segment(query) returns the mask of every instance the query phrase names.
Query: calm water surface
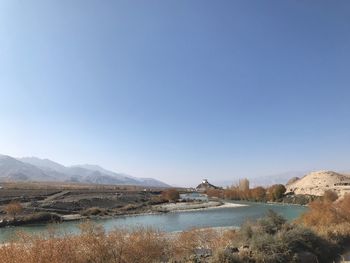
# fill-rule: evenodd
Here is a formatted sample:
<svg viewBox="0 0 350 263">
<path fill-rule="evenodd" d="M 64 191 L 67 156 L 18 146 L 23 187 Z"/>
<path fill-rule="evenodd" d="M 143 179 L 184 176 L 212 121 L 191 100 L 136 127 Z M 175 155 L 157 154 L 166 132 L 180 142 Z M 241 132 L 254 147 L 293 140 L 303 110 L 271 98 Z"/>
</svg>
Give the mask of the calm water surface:
<svg viewBox="0 0 350 263">
<path fill-rule="evenodd" d="M 289 220 L 294 220 L 308 208 L 302 206 L 275 204 L 268 204 L 244 202 L 236 202 L 234 203 L 247 204 L 247 206 L 230 208 L 220 208 L 196 211 L 178 212 L 163 214 L 149 215 L 129 216 L 105 219 L 93 220 L 97 223 L 100 224 L 108 231 L 118 227 L 127 228 L 133 228 L 141 226 L 150 227 L 169 232 L 174 231 L 179 231 L 189 229 L 195 227 L 215 227 L 234 226 L 238 227 L 247 220 L 254 220 L 263 216 L 270 209 L 271 209 L 282 215 Z M 29 233 L 45 233 L 49 225 L 33 225 L 29 226 L 0 228 L 0 241 L 4 242 L 14 237 L 17 231 L 23 231 Z M 79 232 L 78 226 L 81 222 L 76 221 L 74 222 L 66 222 L 50 226 L 60 233 L 74 234 Z"/>
</svg>

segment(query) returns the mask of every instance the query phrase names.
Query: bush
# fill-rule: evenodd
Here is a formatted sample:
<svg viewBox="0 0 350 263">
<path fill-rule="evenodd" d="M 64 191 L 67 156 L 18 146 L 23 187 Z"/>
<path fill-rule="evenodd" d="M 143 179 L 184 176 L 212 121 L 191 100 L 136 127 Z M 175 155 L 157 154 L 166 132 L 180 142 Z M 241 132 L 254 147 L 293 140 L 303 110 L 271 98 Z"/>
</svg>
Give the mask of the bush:
<svg viewBox="0 0 350 263">
<path fill-rule="evenodd" d="M 277 263 L 278 262 L 291 262 L 292 257 L 290 252 L 287 246 L 279 240 L 276 236 L 265 233 L 261 233 L 253 236 L 251 240 L 250 247 L 254 255 L 255 262 Z"/>
<path fill-rule="evenodd" d="M 303 225 L 312 229 L 318 234 L 335 243 L 341 243 L 347 240 L 350 240 L 350 195 L 346 194 L 342 199 L 335 202 L 332 202 L 327 199 L 315 201 L 309 204 L 309 209 L 306 213 L 302 215 L 298 222 L 303 224 Z"/>
<path fill-rule="evenodd" d="M 272 210 L 268 210 L 267 215 L 263 218 L 258 221 L 258 225 L 264 233 L 270 234 L 274 234 L 281 230 L 283 225 L 286 223 L 286 219 Z"/>
<path fill-rule="evenodd" d="M 309 229 L 302 226 L 296 225 L 286 225 L 282 230 L 280 234 L 280 238 L 281 242 L 287 246 L 289 250 L 296 252 L 294 253 L 302 252 L 306 252 L 304 251 L 310 252 L 320 259 L 319 262 L 331 262 L 336 253 L 337 250 L 331 243 L 317 235 L 316 233 Z"/>
<path fill-rule="evenodd" d="M 202 248 L 211 249 L 215 246 L 214 242 L 219 239 L 218 233 L 211 229 L 194 229 L 190 230 L 181 232 L 175 240 L 173 244 L 173 255 L 174 259 L 179 260 L 190 257 L 191 255 L 195 255 L 198 248 Z"/>
<path fill-rule="evenodd" d="M 219 263 L 217 262 L 224 263 L 243 263 L 244 261 L 240 258 L 238 254 L 236 254 L 228 253 L 225 249 L 221 249 L 217 251 L 216 251 L 213 256 L 210 260 L 209 263 Z"/>
<path fill-rule="evenodd" d="M 240 251 L 241 261 L 243 257 L 247 258 L 253 262 L 296 262 L 300 256 L 300 254 L 307 253 L 314 256 L 320 262 L 330 262 L 330 259 L 334 258 L 337 251 L 333 245 L 309 229 L 293 224 L 288 223 L 283 217 L 270 210 L 264 218 L 260 219 L 255 223 L 246 223 L 238 232 L 239 239 L 235 240 L 236 244 L 247 248 Z"/>
<path fill-rule="evenodd" d="M 336 201 L 338 198 L 338 194 L 335 192 L 331 190 L 327 190 L 324 192 L 323 199 L 325 201 L 333 202 Z"/>
</svg>

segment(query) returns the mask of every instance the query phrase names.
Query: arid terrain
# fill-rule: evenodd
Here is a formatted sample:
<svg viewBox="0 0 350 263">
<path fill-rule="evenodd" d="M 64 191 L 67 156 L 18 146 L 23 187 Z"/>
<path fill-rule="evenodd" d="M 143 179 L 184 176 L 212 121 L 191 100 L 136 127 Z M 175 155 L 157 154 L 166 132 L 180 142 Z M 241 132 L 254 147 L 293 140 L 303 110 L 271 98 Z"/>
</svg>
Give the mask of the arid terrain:
<svg viewBox="0 0 350 263">
<path fill-rule="evenodd" d="M 286 185 L 287 193 L 292 193 L 299 195 L 307 195 L 322 196 L 326 190 L 330 190 L 336 192 L 339 196 L 343 196 L 347 193 L 350 193 L 350 176 L 331 171 L 315 171 L 317 172 L 312 172 L 299 179 L 300 178 L 294 178 L 290 183 Z"/>
<path fill-rule="evenodd" d="M 160 196 L 162 188 L 144 188 L 137 186 L 94 185 L 53 183 L 1 183 L 0 198 L 1 219 L 6 217 L 5 209 L 6 205 L 12 202 L 18 202 L 24 207 L 20 214 L 22 216 L 30 215 L 40 212 L 56 214 L 60 216 L 70 215 L 97 216 L 115 215 L 148 212 L 150 212 L 152 205 L 164 202 Z M 78 218 L 76 217 L 66 217 L 69 218 Z"/>
</svg>

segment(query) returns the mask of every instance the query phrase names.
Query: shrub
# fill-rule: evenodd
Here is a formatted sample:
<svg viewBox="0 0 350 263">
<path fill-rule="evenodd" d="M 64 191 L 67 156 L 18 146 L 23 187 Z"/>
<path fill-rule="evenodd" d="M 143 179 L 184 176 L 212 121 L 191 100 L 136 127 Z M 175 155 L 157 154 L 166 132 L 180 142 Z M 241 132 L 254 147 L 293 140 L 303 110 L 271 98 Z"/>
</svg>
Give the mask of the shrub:
<svg viewBox="0 0 350 263">
<path fill-rule="evenodd" d="M 296 224 L 290 224 L 281 216 L 272 211 L 269 211 L 266 216 L 255 223 L 247 223 L 239 230 L 238 234 L 239 238 L 235 240 L 236 244 L 237 244 L 247 248 L 240 250 L 241 261 L 244 257 L 253 262 L 299 262 L 297 261 L 301 254 L 308 253 L 312 256 L 313 255 L 320 262 L 330 262 L 330 259 L 334 258 L 335 254 L 337 251 L 333 245 L 309 229 L 299 226 Z"/>
<path fill-rule="evenodd" d="M 289 250 L 295 253 L 302 252 L 306 252 L 304 251 L 310 252 L 320 259 L 319 262 L 331 262 L 337 251 L 335 247 L 331 243 L 317 235 L 316 233 L 309 229 L 299 225 L 294 225 L 296 224 L 290 225 L 285 225 L 280 234 L 281 243 L 284 243 Z"/>
<path fill-rule="evenodd" d="M 326 201 L 333 202 L 337 200 L 338 198 L 338 194 L 335 192 L 331 190 L 327 190 L 324 192 L 323 199 Z"/>
<path fill-rule="evenodd" d="M 312 229 L 329 240 L 337 243 L 345 241 L 350 239 L 350 195 L 346 194 L 342 199 L 335 202 L 332 202 L 326 199 L 322 200 L 317 200 L 309 204 L 309 210 L 301 216 L 301 218 L 297 221 Z"/>
<path fill-rule="evenodd" d="M 250 247 L 254 254 L 254 258 L 256 262 L 276 263 L 279 262 L 290 262 L 291 256 L 290 252 L 286 245 L 279 240 L 276 236 L 265 233 L 258 233 L 260 234 L 255 234 L 252 238 L 250 243 Z"/>
<path fill-rule="evenodd" d="M 108 214 L 107 210 L 102 208 L 94 207 L 90 207 L 92 208 L 89 208 L 80 212 L 81 215 L 86 216 L 106 215 Z"/>
<path fill-rule="evenodd" d="M 217 262 L 224 263 L 243 263 L 244 261 L 240 258 L 238 254 L 236 254 L 228 253 L 225 249 L 221 249 L 217 251 L 216 251 L 213 256 L 210 260 L 209 263 L 219 263 Z"/>
<path fill-rule="evenodd" d="M 174 241 L 173 246 L 173 255 L 174 259 L 179 260 L 185 258 L 189 258 L 190 256 L 195 254 L 198 248 L 207 248 L 205 249 L 213 248 L 215 240 L 218 240 L 218 233 L 211 229 L 193 229 L 181 232 L 178 236 Z"/>
</svg>

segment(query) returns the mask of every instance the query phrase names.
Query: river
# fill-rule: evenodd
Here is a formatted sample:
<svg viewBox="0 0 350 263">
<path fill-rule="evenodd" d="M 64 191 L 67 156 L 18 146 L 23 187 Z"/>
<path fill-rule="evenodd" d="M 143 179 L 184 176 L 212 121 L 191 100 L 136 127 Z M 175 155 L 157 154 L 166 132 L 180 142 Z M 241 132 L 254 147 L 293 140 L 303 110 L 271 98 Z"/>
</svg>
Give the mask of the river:
<svg viewBox="0 0 350 263">
<path fill-rule="evenodd" d="M 210 209 L 205 210 L 191 211 L 173 212 L 162 214 L 127 216 L 94 220 L 97 223 L 102 225 L 106 231 L 112 230 L 115 228 L 121 228 L 150 227 L 168 232 L 185 230 L 196 227 L 204 228 L 205 227 L 222 227 L 233 226 L 238 227 L 247 220 L 254 220 L 263 216 L 270 209 L 271 209 L 282 215 L 289 220 L 293 220 L 303 213 L 307 208 L 303 206 L 278 204 L 270 204 L 246 202 L 236 202 L 234 203 L 245 204 L 246 206 Z M 22 231 L 35 234 L 44 233 L 48 230 L 48 225 L 29 225 L 31 226 L 9 227 L 0 229 L 0 241 L 5 242 L 14 237 L 17 231 Z M 75 234 L 80 232 L 78 227 L 81 222 L 76 221 L 59 223 L 49 226 L 60 233 Z"/>
</svg>

